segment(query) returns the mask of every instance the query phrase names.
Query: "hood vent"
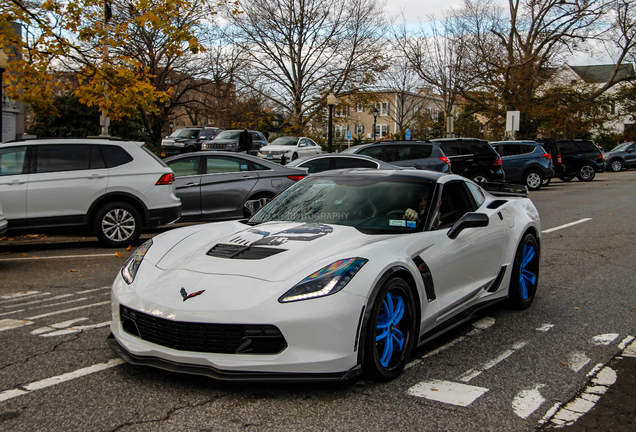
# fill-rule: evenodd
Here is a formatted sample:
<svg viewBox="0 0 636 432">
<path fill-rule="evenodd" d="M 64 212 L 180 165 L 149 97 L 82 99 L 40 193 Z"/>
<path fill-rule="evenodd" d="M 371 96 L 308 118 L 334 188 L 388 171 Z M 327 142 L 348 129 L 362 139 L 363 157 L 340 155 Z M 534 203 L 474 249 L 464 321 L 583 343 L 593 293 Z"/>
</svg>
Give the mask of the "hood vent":
<svg viewBox="0 0 636 432">
<path fill-rule="evenodd" d="M 208 256 L 231 259 L 256 260 L 264 259 L 282 252 L 286 252 L 286 249 L 282 249 L 267 247 L 260 247 L 226 244 L 217 244 L 207 252 Z"/>
</svg>

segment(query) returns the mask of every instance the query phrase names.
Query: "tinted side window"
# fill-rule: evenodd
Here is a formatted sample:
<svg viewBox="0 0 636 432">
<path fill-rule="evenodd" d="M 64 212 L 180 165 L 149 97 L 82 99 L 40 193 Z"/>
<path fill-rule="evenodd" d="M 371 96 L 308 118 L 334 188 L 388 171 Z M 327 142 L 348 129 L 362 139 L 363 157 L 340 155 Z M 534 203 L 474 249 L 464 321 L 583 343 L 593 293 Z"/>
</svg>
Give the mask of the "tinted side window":
<svg viewBox="0 0 636 432">
<path fill-rule="evenodd" d="M 462 148 L 461 143 L 457 142 L 444 142 L 439 144 L 446 156 L 457 156 L 462 154 Z"/>
<path fill-rule="evenodd" d="M 521 154 L 526 154 L 531 153 L 535 151 L 536 147 L 531 145 L 521 145 Z"/>
<path fill-rule="evenodd" d="M 330 166 L 330 158 L 322 158 L 309 161 L 298 166 L 305 168 L 308 168 L 308 173 L 316 173 L 324 171 L 331 169 Z"/>
<path fill-rule="evenodd" d="M 196 175 L 200 172 L 199 171 L 200 157 L 190 157 L 188 158 L 183 158 L 170 163 L 169 166 L 174 172 L 176 177 L 180 177 Z"/>
<path fill-rule="evenodd" d="M 90 148 L 90 169 L 101 169 L 106 168 L 105 162 L 102 156 L 99 146 L 91 145 Z"/>
<path fill-rule="evenodd" d="M 402 161 L 407 160 L 416 159 L 412 153 L 412 149 L 411 146 L 392 145 L 385 147 L 385 161 L 391 163 L 389 162 Z"/>
<path fill-rule="evenodd" d="M 133 161 L 133 157 L 126 151 L 122 148 L 118 146 L 112 145 L 102 145 L 100 146 L 107 168 L 111 168 L 123 165 L 132 161 Z"/>
<path fill-rule="evenodd" d="M 467 182 L 466 184 L 468 188 L 472 194 L 475 201 L 478 207 L 479 207 L 484 203 L 485 199 L 485 197 L 480 187 L 476 186 L 475 184 L 469 183 Z"/>
<path fill-rule="evenodd" d="M 21 147 L 0 148 L 0 176 L 13 175 L 23 174 L 23 167 L 27 149 L 26 146 L 19 146 Z"/>
<path fill-rule="evenodd" d="M 475 155 L 482 156 L 492 156 L 494 152 L 492 148 L 489 144 L 485 143 L 464 143 L 467 152 Z"/>
<path fill-rule="evenodd" d="M 377 168 L 378 164 L 372 161 L 365 160 L 361 159 L 351 158 L 336 158 L 336 164 L 335 169 L 356 168 Z"/>
<path fill-rule="evenodd" d="M 562 142 L 558 144 L 560 150 L 562 154 L 568 154 L 577 153 L 580 151 L 578 147 L 572 142 Z"/>
<path fill-rule="evenodd" d="M 577 145 L 583 152 L 598 152 L 600 151 L 596 145 L 591 142 L 578 142 Z"/>
<path fill-rule="evenodd" d="M 370 147 L 363 149 L 362 150 L 357 153 L 359 154 L 366 155 L 372 157 L 376 159 L 382 159 L 382 147 L 378 146 L 373 146 L 375 147 Z"/>
<path fill-rule="evenodd" d="M 518 154 L 518 145 L 512 144 L 505 144 L 507 145 L 502 145 L 498 146 L 499 153 L 502 157 L 509 156 L 513 156 L 517 154 Z"/>
<path fill-rule="evenodd" d="M 427 158 L 431 156 L 432 152 L 433 146 L 429 145 L 415 145 L 411 147 L 414 158 Z"/>
<path fill-rule="evenodd" d="M 37 146 L 37 163 L 35 172 L 39 173 L 84 170 L 89 169 L 90 163 L 90 145 L 79 145 L 63 144 L 61 145 L 43 145 Z"/>
<path fill-rule="evenodd" d="M 266 167 L 260 164 L 253 162 L 252 163 L 255 170 L 271 170 L 271 168 Z"/>
<path fill-rule="evenodd" d="M 249 167 L 247 162 L 236 158 L 228 157 L 207 157 L 206 172 L 208 174 L 225 173 L 245 171 L 249 171 Z"/>
</svg>

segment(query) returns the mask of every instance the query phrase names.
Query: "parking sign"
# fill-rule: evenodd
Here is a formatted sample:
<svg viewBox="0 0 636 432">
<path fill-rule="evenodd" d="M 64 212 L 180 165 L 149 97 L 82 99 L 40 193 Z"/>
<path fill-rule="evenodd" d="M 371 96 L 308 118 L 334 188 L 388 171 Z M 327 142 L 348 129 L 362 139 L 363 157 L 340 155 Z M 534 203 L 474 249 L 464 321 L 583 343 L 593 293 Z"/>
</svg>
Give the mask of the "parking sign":
<svg viewBox="0 0 636 432">
<path fill-rule="evenodd" d="M 410 140 L 411 138 L 411 129 L 406 129 L 406 140 Z"/>
<path fill-rule="evenodd" d="M 352 135 L 351 130 L 348 130 L 347 133 L 347 140 L 351 140 L 352 139 Z"/>
</svg>

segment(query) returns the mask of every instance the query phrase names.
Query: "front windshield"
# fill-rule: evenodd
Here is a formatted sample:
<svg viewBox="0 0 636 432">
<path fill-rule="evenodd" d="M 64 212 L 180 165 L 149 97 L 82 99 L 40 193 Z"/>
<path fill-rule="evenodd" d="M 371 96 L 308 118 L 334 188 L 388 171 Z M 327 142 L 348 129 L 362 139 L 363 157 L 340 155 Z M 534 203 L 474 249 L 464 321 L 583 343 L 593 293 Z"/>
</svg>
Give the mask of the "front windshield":
<svg viewBox="0 0 636 432">
<path fill-rule="evenodd" d="M 242 131 L 226 131 L 222 132 L 214 138 L 215 140 L 228 139 L 238 139 L 241 132 Z"/>
<path fill-rule="evenodd" d="M 274 140 L 270 145 L 284 145 L 295 146 L 300 138 L 294 137 L 279 137 Z"/>
<path fill-rule="evenodd" d="M 627 147 L 634 143 L 630 142 L 626 142 L 628 143 L 624 143 L 617 146 L 613 149 L 610 151 L 614 152 L 621 151 L 625 151 Z"/>
<path fill-rule="evenodd" d="M 198 137 L 199 131 L 198 129 L 190 129 L 184 128 L 173 132 L 169 137 L 172 138 L 180 138 L 195 139 Z"/>
<path fill-rule="evenodd" d="M 410 233 L 422 230 L 434 187 L 434 182 L 425 179 L 402 177 L 376 177 L 347 175 L 340 177 L 320 177 L 306 178 L 287 189 L 251 218 L 249 222 L 253 224 L 274 221 L 286 221 L 342 225 L 354 227 L 363 233 L 376 234 Z M 413 209 L 419 215 L 413 220 L 406 220 L 405 215 L 406 209 Z"/>
</svg>

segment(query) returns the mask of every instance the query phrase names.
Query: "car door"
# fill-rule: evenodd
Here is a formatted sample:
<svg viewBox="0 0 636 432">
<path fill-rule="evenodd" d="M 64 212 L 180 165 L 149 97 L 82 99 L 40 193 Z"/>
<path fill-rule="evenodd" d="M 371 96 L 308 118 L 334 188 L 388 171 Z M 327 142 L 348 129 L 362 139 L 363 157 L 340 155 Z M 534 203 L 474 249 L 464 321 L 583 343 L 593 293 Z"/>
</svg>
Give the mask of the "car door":
<svg viewBox="0 0 636 432">
<path fill-rule="evenodd" d="M 201 172 L 200 168 L 202 157 L 198 156 L 189 156 L 166 162 L 171 169 L 172 169 L 176 177 L 175 181 L 176 195 L 181 199 L 182 207 L 182 211 L 181 220 L 200 218 L 201 212 Z"/>
<path fill-rule="evenodd" d="M 412 145 L 386 145 L 384 149 L 383 159 L 384 161 L 397 166 L 408 167 L 419 169 L 428 168 L 428 163 L 423 161 L 419 156 Z"/>
<path fill-rule="evenodd" d="M 27 215 L 29 219 L 29 226 L 68 225 L 74 225 L 84 223 L 89 208 L 95 200 L 106 192 L 109 180 L 108 171 L 98 146 L 86 144 L 44 144 L 33 147 L 33 156 L 36 160 L 29 178 L 27 190 Z"/>
<path fill-rule="evenodd" d="M 461 142 L 453 141 L 441 142 L 439 144 L 444 154 L 451 160 L 451 169 L 454 174 L 463 175 L 467 175 L 472 161 L 472 155 L 466 155 L 465 152 L 464 147 Z"/>
<path fill-rule="evenodd" d="M 238 157 L 219 155 L 208 155 L 204 165 L 204 169 L 201 179 L 201 203 L 203 219 L 217 219 L 227 217 L 243 217 L 243 204 L 260 178 L 248 161 Z"/>
<path fill-rule="evenodd" d="M 4 146 L 0 148 L 0 194 L 4 215 L 12 228 L 26 226 L 27 210 L 26 202 L 27 184 L 29 177 L 28 154 L 29 150 L 29 146 Z"/>
<path fill-rule="evenodd" d="M 315 151 L 311 144 L 310 140 L 306 139 L 307 138 L 303 138 L 299 140 L 298 145 L 298 149 L 299 157 L 309 156 L 317 153 Z"/>
<path fill-rule="evenodd" d="M 502 144 L 497 148 L 502 160 L 502 167 L 505 173 L 507 181 L 519 181 L 521 178 L 523 169 L 527 163 L 527 158 L 524 158 L 522 154 L 522 146 L 518 144 Z"/>
<path fill-rule="evenodd" d="M 496 209 L 489 209 L 484 206 L 483 194 L 480 199 L 469 188 L 466 181 L 451 181 L 442 186 L 440 210 L 440 229 L 429 232 L 433 240 L 432 245 L 420 256 L 428 265 L 431 271 L 439 306 L 438 324 L 446 320 L 452 312 L 460 308 L 496 279 L 502 266 L 506 237 L 506 230 L 504 226 L 509 218 L 500 217 Z M 477 212 L 486 214 L 490 220 L 488 226 L 464 229 L 455 239 L 448 238 L 448 231 L 466 212 Z M 480 190 L 471 183 L 476 192 Z"/>
<path fill-rule="evenodd" d="M 311 151 L 310 150 L 310 154 L 314 155 L 317 154 L 321 154 L 322 152 L 321 147 L 316 143 L 312 140 L 308 138 L 306 138 L 306 139 L 308 143 L 308 147 Z"/>
<path fill-rule="evenodd" d="M 636 143 L 633 143 L 625 149 L 624 157 L 625 163 L 625 165 L 631 167 L 636 165 Z"/>
</svg>

